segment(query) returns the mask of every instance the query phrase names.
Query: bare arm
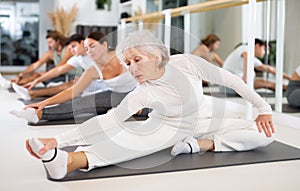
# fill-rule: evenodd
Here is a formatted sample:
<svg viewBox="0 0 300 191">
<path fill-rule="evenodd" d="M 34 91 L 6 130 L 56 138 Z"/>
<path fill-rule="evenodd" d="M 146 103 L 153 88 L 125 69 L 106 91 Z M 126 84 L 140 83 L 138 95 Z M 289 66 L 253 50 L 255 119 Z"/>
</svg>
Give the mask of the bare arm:
<svg viewBox="0 0 300 191">
<path fill-rule="evenodd" d="M 217 53 L 213 52 L 212 53 L 212 54 L 218 65 L 222 67 L 224 63 L 224 61 L 219 57 Z"/>
<path fill-rule="evenodd" d="M 70 100 L 75 97 L 79 95 L 84 89 L 86 89 L 93 80 L 98 78 L 98 74 L 94 67 L 92 67 L 90 68 L 84 72 L 77 82 L 71 87 L 61 92 L 60 93 L 45 100 L 40 102 L 28 105 L 23 109 L 32 108 L 37 108 L 37 113 L 40 109 L 41 111 L 45 106 L 63 103 Z"/>
<path fill-rule="evenodd" d="M 264 64 L 260 65 L 256 67 L 255 68 L 260 71 L 265 72 L 272 73 L 270 74 L 276 75 L 276 69 L 272 66 Z M 283 73 L 283 78 L 290 80 L 292 78 L 289 76 L 285 73 Z"/>
<path fill-rule="evenodd" d="M 54 78 L 71 70 L 75 68 L 73 66 L 68 64 L 63 64 L 65 65 L 58 66 L 50 70 L 39 77 L 33 81 L 26 84 L 24 87 L 30 89 L 34 87 L 37 83 L 46 81 Z"/>
<path fill-rule="evenodd" d="M 200 45 L 193 51 L 192 50 L 192 54 L 200 57 L 206 60 L 211 63 L 214 63 L 210 56 L 209 55 L 209 50 L 206 46 Z"/>
</svg>

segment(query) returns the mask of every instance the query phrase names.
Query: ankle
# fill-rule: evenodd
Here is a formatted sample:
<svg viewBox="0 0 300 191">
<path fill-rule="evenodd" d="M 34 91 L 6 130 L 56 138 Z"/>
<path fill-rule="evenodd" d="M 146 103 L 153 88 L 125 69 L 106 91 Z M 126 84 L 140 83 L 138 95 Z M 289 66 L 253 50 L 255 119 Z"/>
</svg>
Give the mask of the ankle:
<svg viewBox="0 0 300 191">
<path fill-rule="evenodd" d="M 205 151 L 213 151 L 214 149 L 214 144 L 213 140 L 198 140 L 198 143 L 200 150 Z"/>
</svg>

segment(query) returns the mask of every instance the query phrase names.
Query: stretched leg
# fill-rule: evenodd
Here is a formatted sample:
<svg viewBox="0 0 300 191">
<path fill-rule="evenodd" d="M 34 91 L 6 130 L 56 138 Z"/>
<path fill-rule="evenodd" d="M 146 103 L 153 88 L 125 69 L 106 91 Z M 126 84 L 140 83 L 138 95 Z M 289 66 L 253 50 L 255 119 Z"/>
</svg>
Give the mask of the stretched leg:
<svg viewBox="0 0 300 191">
<path fill-rule="evenodd" d="M 60 120 L 73 118 L 81 114 L 86 114 L 86 113 L 94 115 L 98 115 L 106 113 L 107 111 L 113 107 L 117 106 L 121 101 L 127 94 L 128 93 L 116 93 L 109 91 L 105 91 L 107 92 L 101 92 L 94 95 L 93 95 L 82 97 L 75 98 L 74 100 L 61 104 L 57 106 L 43 109 L 42 116 L 41 114 L 41 119 L 48 120 Z"/>
<path fill-rule="evenodd" d="M 29 140 L 30 147 L 31 147 L 34 153 L 40 157 L 50 176 L 55 179 L 60 179 L 64 177 L 67 173 L 77 169 L 83 169 L 88 167 L 87 159 L 85 153 L 83 152 L 70 152 L 68 153 L 62 150 L 57 149 L 53 149 L 49 150 L 45 153 L 42 155 L 39 154 L 40 149 L 44 147 L 44 146 L 38 139 L 34 139 L 34 138 Z"/>
<path fill-rule="evenodd" d="M 173 156 L 177 155 L 181 153 L 195 153 L 192 151 L 213 151 L 217 152 L 230 151 L 243 151 L 250 150 L 265 146 L 273 142 L 273 138 L 267 138 L 264 133 L 259 133 L 256 126 L 254 122 L 238 119 L 223 119 L 220 130 L 216 131 L 213 133 L 205 133 L 205 131 L 196 134 L 198 144 L 194 144 L 196 139 L 192 137 L 184 139 L 183 141 L 177 143 L 173 148 L 171 153 Z M 211 122 L 208 120 L 201 124 L 204 125 L 203 128 L 207 127 Z"/>
<path fill-rule="evenodd" d="M 61 140 L 60 146 L 70 145 L 74 138 L 77 140 L 75 144 L 79 144 L 83 143 L 92 145 L 80 147 L 74 152 L 68 153 L 66 158 L 66 152 L 58 149 L 56 149 L 57 153 L 56 157 L 49 157 L 47 152 L 55 153 L 55 149 L 50 150 L 46 152 L 48 161 L 51 158 L 47 165 L 47 163 L 43 162 L 48 171 L 51 177 L 56 179 L 63 178 L 67 173 L 77 169 L 86 170 L 90 170 L 94 168 L 105 166 L 122 162 L 148 155 L 162 150 L 171 146 L 192 132 L 192 130 L 175 128 L 165 125 L 164 124 L 158 127 L 153 125 L 162 123 L 159 119 L 152 119 L 157 121 L 152 121 L 150 120 L 145 123 L 130 123 L 131 127 L 129 132 L 125 126 L 121 126 L 118 123 L 108 127 L 104 125 L 101 127 L 98 117 L 95 117 L 78 126 L 78 131 L 72 133 L 63 138 L 58 136 L 58 140 Z M 158 165 L 170 160 L 171 156 L 161 157 L 160 161 L 149 161 L 149 164 L 140 164 L 141 166 L 128 166 L 126 167 L 142 168 L 153 167 L 153 165 Z M 33 151 L 39 156 L 38 152 L 43 146 L 40 141 L 37 149 L 33 149 L 34 146 L 30 145 Z M 96 128 L 97 132 L 91 134 L 91 128 Z M 68 140 L 68 136 L 72 140 Z M 42 160 L 45 160 L 42 155 Z M 51 156 L 55 154 L 49 154 Z"/>
<path fill-rule="evenodd" d="M 286 91 L 287 100 L 289 105 L 293 106 L 298 107 L 300 106 L 300 102 L 299 98 L 300 94 L 300 81 L 290 80 Z"/>
<path fill-rule="evenodd" d="M 46 88 L 35 90 L 29 90 L 29 92 L 28 92 L 31 98 L 33 98 L 47 96 L 49 97 L 57 94 L 66 89 L 70 87 L 74 84 L 74 83 L 73 79 L 72 81 L 66 82 L 60 85 L 53 87 Z"/>
<path fill-rule="evenodd" d="M 300 94 L 300 89 L 296 89 L 292 91 L 287 97 L 288 104 L 295 107 L 299 107 L 300 105 L 300 98 L 299 100 Z"/>
<path fill-rule="evenodd" d="M 40 120 L 46 120 L 50 121 L 59 120 L 71 119 L 82 114 L 98 115 L 106 113 L 110 109 L 118 105 L 121 101 L 128 93 L 116 93 L 109 91 L 105 92 L 101 92 L 94 95 L 83 97 L 78 97 L 71 101 L 66 102 L 62 104 L 56 105 L 58 106 L 47 107 L 37 113 L 36 114 L 34 108 L 29 108 L 25 110 L 17 111 L 15 110 L 9 112 L 17 117 L 23 118 L 32 123 L 36 123 Z"/>
<path fill-rule="evenodd" d="M 0 88 L 7 89 L 11 87 L 11 81 L 8 80 L 3 77 L 1 73 L 0 74 Z"/>
</svg>

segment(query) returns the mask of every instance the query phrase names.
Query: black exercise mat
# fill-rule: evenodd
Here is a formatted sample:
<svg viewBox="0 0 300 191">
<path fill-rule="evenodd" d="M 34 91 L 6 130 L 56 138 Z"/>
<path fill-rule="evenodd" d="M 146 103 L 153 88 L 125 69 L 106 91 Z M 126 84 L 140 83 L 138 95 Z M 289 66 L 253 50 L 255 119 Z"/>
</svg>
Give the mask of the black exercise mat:
<svg viewBox="0 0 300 191">
<path fill-rule="evenodd" d="M 240 95 L 236 94 L 227 94 L 220 92 L 204 92 L 204 95 L 207 95 L 220 98 L 233 97 L 238 97 L 236 98 L 241 97 Z"/>
<path fill-rule="evenodd" d="M 288 104 L 282 104 L 282 112 L 287 113 L 299 113 L 300 111 L 300 107 L 293 107 Z M 275 110 L 275 104 L 271 104 L 272 109 Z"/>
<path fill-rule="evenodd" d="M 30 122 L 28 122 L 28 125 L 32 126 L 36 126 L 55 125 L 63 125 L 76 124 L 80 124 L 89 119 L 92 117 L 97 116 L 93 113 L 83 113 L 85 114 L 81 114 L 74 119 L 68 119 L 52 121 L 42 120 L 35 124 Z M 153 110 L 148 108 L 143 108 L 141 113 L 138 115 L 134 115 L 125 121 L 142 121 L 147 119 L 148 118 L 148 114 Z"/>
<path fill-rule="evenodd" d="M 241 97 L 240 95 L 236 94 L 227 94 L 220 92 L 204 92 L 205 95 L 208 95 L 220 98 L 229 97 Z M 256 92 L 262 97 L 274 97 L 275 99 L 275 92 Z M 284 93 L 283 96 L 284 97 L 286 97 Z"/>
<path fill-rule="evenodd" d="M 275 141 L 271 144 L 263 148 L 260 148 L 252 151 L 238 152 L 221 152 L 217 153 L 211 152 L 207 152 L 203 154 L 187 154 L 179 155 L 165 163 L 161 165 L 150 168 L 138 169 L 130 169 L 112 165 L 91 170 L 90 172 L 82 172 L 78 170 L 68 174 L 66 177 L 60 180 L 53 180 L 55 181 L 70 181 L 91 179 L 104 178 L 138 175 L 161 173 L 182 171 L 204 169 L 221 167 L 254 164 L 259 163 L 274 162 L 292 160 L 300 160 L 300 149 Z M 144 164 L 149 164 L 149 162 L 170 158 L 170 148 L 153 154 L 148 156 L 126 162 L 119 164 L 122 166 L 129 166 L 138 164 L 138 166 L 142 166 Z M 47 179 L 52 180 L 48 174 Z"/>
<path fill-rule="evenodd" d="M 30 122 L 28 122 L 28 125 L 33 126 L 41 126 L 58 125 L 65 125 L 76 124 L 80 124 L 84 122 L 94 116 L 95 115 L 90 115 L 92 116 L 80 117 L 79 117 L 75 119 L 70 119 L 60 120 L 52 121 L 42 120 L 35 124 Z M 142 121 L 147 119 L 149 117 L 145 116 L 133 116 L 126 120 L 129 121 Z"/>
</svg>

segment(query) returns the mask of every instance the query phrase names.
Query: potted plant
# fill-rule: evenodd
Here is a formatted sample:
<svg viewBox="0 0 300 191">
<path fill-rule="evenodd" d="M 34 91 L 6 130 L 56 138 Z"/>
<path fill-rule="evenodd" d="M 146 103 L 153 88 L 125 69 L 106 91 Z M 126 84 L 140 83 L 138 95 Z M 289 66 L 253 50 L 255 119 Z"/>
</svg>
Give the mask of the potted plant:
<svg viewBox="0 0 300 191">
<path fill-rule="evenodd" d="M 104 9 L 104 6 L 106 3 L 108 11 L 112 10 L 111 9 L 111 0 L 96 0 L 96 3 L 97 9 Z"/>
</svg>

